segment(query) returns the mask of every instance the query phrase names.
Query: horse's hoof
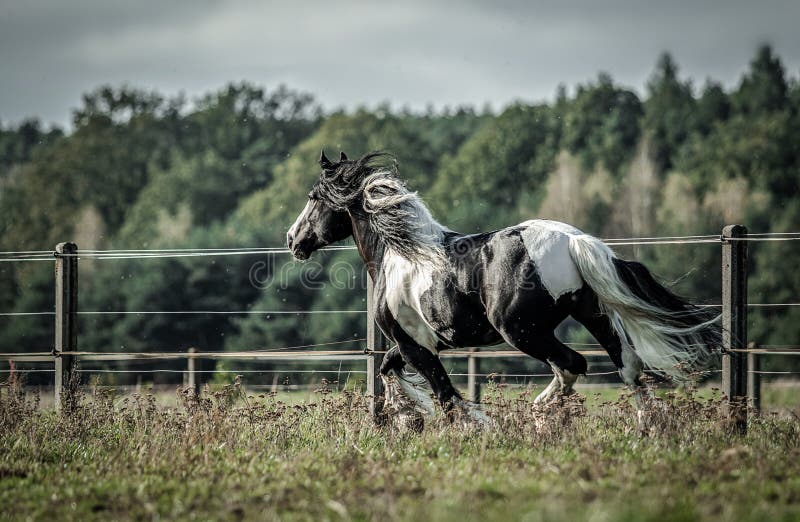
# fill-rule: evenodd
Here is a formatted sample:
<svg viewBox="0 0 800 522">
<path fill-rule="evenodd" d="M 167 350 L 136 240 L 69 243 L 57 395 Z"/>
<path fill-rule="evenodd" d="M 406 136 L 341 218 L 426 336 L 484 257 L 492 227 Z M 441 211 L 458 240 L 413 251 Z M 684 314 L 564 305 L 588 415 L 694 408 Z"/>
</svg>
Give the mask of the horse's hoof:
<svg viewBox="0 0 800 522">
<path fill-rule="evenodd" d="M 395 414 L 392 418 L 393 425 L 401 432 L 406 431 L 421 433 L 424 429 L 425 422 L 423 416 L 417 412 L 405 413 Z"/>
<path fill-rule="evenodd" d="M 450 402 L 446 412 L 451 423 L 459 423 L 466 427 L 477 427 L 483 429 L 487 429 L 493 426 L 493 422 L 491 418 L 486 415 L 479 404 L 455 397 Z"/>
<path fill-rule="evenodd" d="M 424 430 L 426 405 L 418 402 L 420 395 L 415 393 L 411 397 L 404 388 L 403 383 L 397 375 L 392 374 L 382 377 L 384 384 L 384 396 L 382 414 L 384 421 L 384 425 L 390 425 L 400 432 L 409 431 L 419 433 Z"/>
</svg>

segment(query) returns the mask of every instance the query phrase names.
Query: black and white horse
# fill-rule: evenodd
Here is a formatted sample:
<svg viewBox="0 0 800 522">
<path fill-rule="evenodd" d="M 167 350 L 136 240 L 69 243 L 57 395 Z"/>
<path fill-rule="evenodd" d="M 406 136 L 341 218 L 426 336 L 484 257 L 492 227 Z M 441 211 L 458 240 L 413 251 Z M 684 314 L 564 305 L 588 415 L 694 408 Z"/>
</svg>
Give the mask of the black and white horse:
<svg viewBox="0 0 800 522">
<path fill-rule="evenodd" d="M 490 345 L 504 342 L 550 365 L 555 377 L 536 399 L 538 403 L 570 392 L 578 376 L 587 372 L 587 359 L 558 340 L 553 331 L 569 315 L 583 325 L 607 351 L 625 383 L 635 391 L 641 408 L 647 394 L 640 379 L 645 366 L 679 380 L 708 363 L 719 344 L 720 332 L 713 315 L 681 299 L 657 282 L 641 263 L 619 259 L 604 242 L 565 223 L 535 219 L 492 232 L 467 235 L 454 232 L 438 223 L 415 192 L 410 192 L 398 176 L 392 156 L 374 152 L 352 161 L 342 152 L 339 162 L 331 162 L 323 152 L 319 161 L 322 172 L 309 193 L 307 203 L 286 236 L 288 245 L 295 258 L 306 259 L 317 249 L 352 236 L 373 280 L 378 323 L 385 335 L 396 343 L 385 356 L 380 375 L 400 374 L 405 362 L 426 379 L 445 412 L 456 408 L 474 415 L 477 410 L 462 400 L 439 359 L 438 352 L 452 348 Z"/>
</svg>

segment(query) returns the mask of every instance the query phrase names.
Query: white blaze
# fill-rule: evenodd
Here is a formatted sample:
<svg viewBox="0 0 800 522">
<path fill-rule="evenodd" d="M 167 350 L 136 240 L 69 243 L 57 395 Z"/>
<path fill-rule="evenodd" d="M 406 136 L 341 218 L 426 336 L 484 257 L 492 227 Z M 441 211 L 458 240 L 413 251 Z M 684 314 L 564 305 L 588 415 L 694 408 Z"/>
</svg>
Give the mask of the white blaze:
<svg viewBox="0 0 800 522">
<path fill-rule="evenodd" d="M 292 236 L 297 237 L 297 230 L 300 226 L 306 219 L 308 214 L 311 210 L 312 205 L 312 201 L 308 200 L 304 208 L 293 224 L 290 228 L 287 234 Z"/>
</svg>

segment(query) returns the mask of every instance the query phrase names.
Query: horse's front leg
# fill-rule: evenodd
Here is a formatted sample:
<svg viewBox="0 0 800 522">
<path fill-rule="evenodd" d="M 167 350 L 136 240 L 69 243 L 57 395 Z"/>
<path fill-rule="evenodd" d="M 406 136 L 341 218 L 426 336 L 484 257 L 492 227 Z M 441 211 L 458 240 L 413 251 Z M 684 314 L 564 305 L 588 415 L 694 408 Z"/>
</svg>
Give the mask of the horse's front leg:
<svg viewBox="0 0 800 522">
<path fill-rule="evenodd" d="M 457 395 L 442 367 L 439 372 L 431 367 L 441 364 L 436 357 L 430 358 L 431 353 L 412 342 L 399 343 L 387 352 L 380 369 L 380 374 L 384 384 L 384 412 L 389 415 L 394 425 L 402 429 L 421 430 L 426 420 L 435 417 L 436 407 L 430 392 L 433 390 L 435 396 L 446 410 L 451 407 L 447 396 Z M 410 374 L 402 371 L 407 362 L 418 373 Z M 435 376 L 442 375 L 448 380 L 443 382 Z"/>
<path fill-rule="evenodd" d="M 447 373 L 438 356 L 431 351 L 415 343 L 399 343 L 399 349 L 404 361 L 415 369 L 430 385 L 434 395 L 450 421 L 462 423 L 468 425 L 476 425 L 484 427 L 490 426 L 491 422 L 478 405 L 469 401 L 465 401 L 453 385 Z"/>
<path fill-rule="evenodd" d="M 455 399 L 461 399 L 461 394 L 456 390 L 438 356 L 428 349 L 414 342 L 408 342 L 398 343 L 398 350 L 404 362 L 410 366 L 428 382 L 435 397 L 446 413 L 453 408 Z"/>
<path fill-rule="evenodd" d="M 405 363 L 399 349 L 399 345 L 395 345 L 385 353 L 380 369 L 380 375 L 384 377 L 388 376 L 391 371 L 399 372 L 403 367 Z"/>
</svg>

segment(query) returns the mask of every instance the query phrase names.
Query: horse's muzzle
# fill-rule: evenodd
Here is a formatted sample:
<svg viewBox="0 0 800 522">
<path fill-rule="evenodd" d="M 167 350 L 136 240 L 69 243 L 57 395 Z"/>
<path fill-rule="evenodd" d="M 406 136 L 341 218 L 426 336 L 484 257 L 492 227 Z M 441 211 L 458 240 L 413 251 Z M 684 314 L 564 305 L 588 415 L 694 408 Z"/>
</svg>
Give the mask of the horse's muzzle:
<svg viewBox="0 0 800 522">
<path fill-rule="evenodd" d="M 295 259 L 303 261 L 308 259 L 310 256 L 310 254 L 298 248 L 291 248 L 290 250 L 292 255 Z"/>
</svg>

